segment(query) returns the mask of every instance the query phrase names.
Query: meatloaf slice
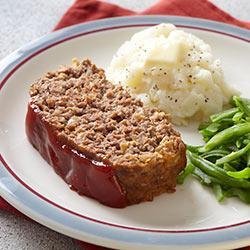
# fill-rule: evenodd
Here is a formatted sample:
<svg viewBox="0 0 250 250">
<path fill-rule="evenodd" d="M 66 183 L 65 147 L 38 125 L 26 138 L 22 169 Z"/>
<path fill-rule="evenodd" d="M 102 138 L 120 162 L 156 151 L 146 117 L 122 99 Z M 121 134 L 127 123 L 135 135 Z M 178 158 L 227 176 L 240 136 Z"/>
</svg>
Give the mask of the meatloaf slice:
<svg viewBox="0 0 250 250">
<path fill-rule="evenodd" d="M 181 139 L 180 134 L 176 132 L 170 122 L 168 115 L 154 108 L 144 107 L 141 101 L 134 98 L 121 86 L 111 84 L 105 77 L 104 71 L 92 64 L 89 60 L 77 62 L 72 67 L 64 67 L 54 72 L 49 72 L 30 86 L 30 98 L 26 120 L 26 130 L 28 138 L 32 144 L 63 179 L 75 190 L 81 194 L 91 197 L 106 205 L 114 207 L 123 207 L 144 201 L 151 201 L 153 197 L 165 192 L 174 192 L 177 174 L 186 166 L 185 146 Z"/>
</svg>

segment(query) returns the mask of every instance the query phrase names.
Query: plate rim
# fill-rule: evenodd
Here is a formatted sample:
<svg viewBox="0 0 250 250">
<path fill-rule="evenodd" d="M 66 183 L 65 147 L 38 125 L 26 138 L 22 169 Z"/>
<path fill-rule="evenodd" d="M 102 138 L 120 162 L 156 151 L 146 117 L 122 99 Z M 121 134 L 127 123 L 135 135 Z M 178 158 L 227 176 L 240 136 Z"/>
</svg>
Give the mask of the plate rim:
<svg viewBox="0 0 250 250">
<path fill-rule="evenodd" d="M 246 42 L 249 42 L 248 36 L 249 38 L 250 31 L 230 25 L 198 18 L 194 18 L 171 16 L 153 15 L 155 16 L 132 16 L 126 17 L 110 18 L 102 20 L 94 21 L 82 24 L 78 24 L 49 34 L 26 45 L 12 53 L 0 62 L 0 91 L 11 75 L 23 64 L 33 57 L 46 49 L 68 40 L 79 36 L 83 34 L 88 34 L 94 31 L 98 32 L 112 28 L 119 28 L 131 26 L 146 26 L 165 21 L 171 22 L 179 26 L 184 27 L 196 28 L 231 36 L 232 37 L 240 39 Z M 39 216 L 32 214 L 32 208 L 26 204 L 21 204 L 16 201 L 12 198 L 17 198 L 8 188 L 4 182 L 3 184 L 1 178 L 0 185 L 0 194 L 14 206 L 24 211 L 25 205 L 27 210 L 31 209 L 28 216 L 29 216 L 43 224 L 44 223 Z M 142 229 L 139 229 L 117 226 L 122 230 L 139 231 L 163 234 L 175 235 L 176 234 L 194 234 L 197 235 L 205 231 L 210 233 L 212 229 L 204 230 L 153 230 L 146 231 Z M 241 228 L 242 226 L 250 229 L 250 219 L 244 222 L 231 225 L 232 226 L 219 227 L 215 229 L 221 231 L 230 229 L 234 231 Z M 1 167 L 0 177 L 8 175 Z M 0 152 L 0 160 L 2 164 L 7 165 L 3 158 Z M 246 244 L 250 244 L 250 235 L 245 235 L 248 239 Z M 105 223 L 105 227 L 114 226 L 109 223 Z M 232 241 L 232 238 L 228 237 L 224 241 Z M 101 223 L 96 221 L 92 221 L 92 223 Z M 32 190 L 28 190 L 25 192 L 32 192 Z M 189 243 L 194 242 L 194 238 L 192 242 L 189 239 Z M 90 219 L 85 217 L 83 220 Z M 56 231 L 60 231 L 57 227 Z M 186 246 L 188 242 L 184 242 Z M 48 226 L 53 228 L 53 225 Z M 12 195 L 10 199 L 10 194 Z M 53 218 L 51 218 L 53 223 Z"/>
</svg>

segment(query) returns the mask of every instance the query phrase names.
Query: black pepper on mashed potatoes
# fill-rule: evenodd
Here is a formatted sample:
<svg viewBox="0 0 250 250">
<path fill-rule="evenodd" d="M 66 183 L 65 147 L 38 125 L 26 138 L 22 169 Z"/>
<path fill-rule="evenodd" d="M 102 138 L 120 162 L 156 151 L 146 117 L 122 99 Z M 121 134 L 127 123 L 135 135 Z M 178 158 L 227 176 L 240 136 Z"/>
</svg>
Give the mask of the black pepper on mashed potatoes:
<svg viewBox="0 0 250 250">
<path fill-rule="evenodd" d="M 108 69 L 108 78 L 112 83 L 125 85 L 135 95 L 139 97 L 146 105 L 157 107 L 166 112 L 171 114 L 173 123 L 180 125 L 186 125 L 191 120 L 203 120 L 212 114 L 221 111 L 224 105 L 228 103 L 231 96 L 235 94 L 235 90 L 226 84 L 224 80 L 221 64 L 219 59 L 214 59 L 211 51 L 211 47 L 202 40 L 195 36 L 182 30 L 178 29 L 173 25 L 164 23 L 146 29 L 135 34 L 119 48 Z"/>
</svg>

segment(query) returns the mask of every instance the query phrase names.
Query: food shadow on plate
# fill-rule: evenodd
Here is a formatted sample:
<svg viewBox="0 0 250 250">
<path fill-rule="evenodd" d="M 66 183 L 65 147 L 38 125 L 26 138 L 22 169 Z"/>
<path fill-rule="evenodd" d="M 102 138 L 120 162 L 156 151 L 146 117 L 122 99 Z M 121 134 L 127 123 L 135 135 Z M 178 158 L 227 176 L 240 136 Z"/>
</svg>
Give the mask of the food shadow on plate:
<svg viewBox="0 0 250 250">
<path fill-rule="evenodd" d="M 168 229 L 172 229 L 187 228 L 192 225 L 199 224 L 200 217 L 202 220 L 206 220 L 206 218 L 211 217 L 211 213 L 210 215 L 200 209 L 201 204 L 197 200 L 197 193 L 195 190 L 195 186 L 193 180 L 189 180 L 182 186 L 178 186 L 176 192 L 168 194 L 166 193 L 154 198 L 153 202 L 145 202 L 135 205 L 129 206 L 125 208 L 121 209 L 111 209 L 110 212 L 115 218 L 119 218 L 119 221 L 124 221 L 128 225 L 139 225 L 143 228 Z M 108 213 L 106 208 L 104 212 Z"/>
</svg>

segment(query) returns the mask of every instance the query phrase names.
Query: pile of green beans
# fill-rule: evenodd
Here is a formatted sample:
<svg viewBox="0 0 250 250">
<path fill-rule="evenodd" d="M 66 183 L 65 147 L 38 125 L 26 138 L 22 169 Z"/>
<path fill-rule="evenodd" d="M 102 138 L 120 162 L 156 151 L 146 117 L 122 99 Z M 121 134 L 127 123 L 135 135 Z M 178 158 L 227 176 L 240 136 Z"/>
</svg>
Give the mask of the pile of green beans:
<svg viewBox="0 0 250 250">
<path fill-rule="evenodd" d="M 232 108 L 211 116 L 209 121 L 200 125 L 199 131 L 206 143 L 204 146 L 187 146 L 187 152 L 188 164 L 178 177 L 177 182 L 181 185 L 187 177 L 192 174 L 196 178 L 203 184 L 212 188 L 218 201 L 222 202 L 228 197 L 237 197 L 242 201 L 250 205 L 250 100 L 238 96 L 234 96 L 231 101 Z"/>
</svg>

